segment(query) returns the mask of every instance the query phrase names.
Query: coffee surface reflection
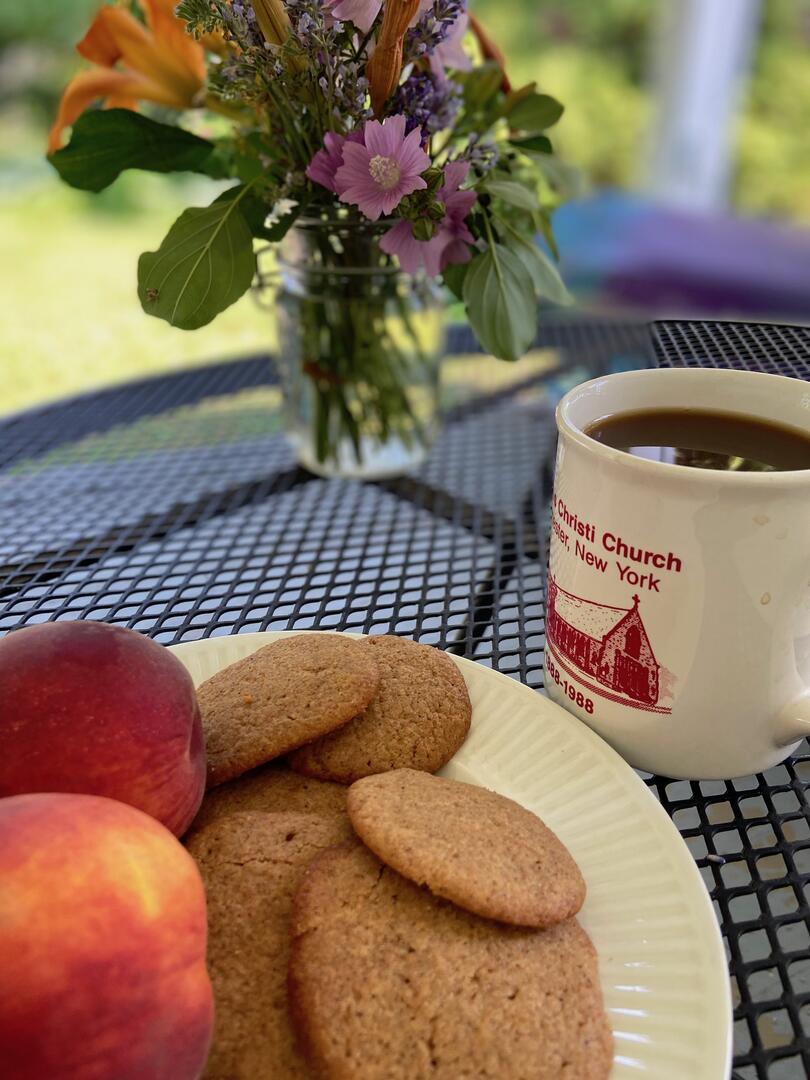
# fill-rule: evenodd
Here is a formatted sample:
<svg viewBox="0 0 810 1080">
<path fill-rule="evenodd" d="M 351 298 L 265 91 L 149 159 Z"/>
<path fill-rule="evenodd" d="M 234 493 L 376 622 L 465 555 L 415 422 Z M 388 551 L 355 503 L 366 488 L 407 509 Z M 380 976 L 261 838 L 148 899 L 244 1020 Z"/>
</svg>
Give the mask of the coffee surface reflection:
<svg viewBox="0 0 810 1080">
<path fill-rule="evenodd" d="M 585 434 L 599 442 L 640 458 L 696 468 L 725 471 L 781 471 L 810 469 L 810 433 L 745 415 L 692 409 L 653 409 L 609 415 L 585 428 Z"/>
</svg>

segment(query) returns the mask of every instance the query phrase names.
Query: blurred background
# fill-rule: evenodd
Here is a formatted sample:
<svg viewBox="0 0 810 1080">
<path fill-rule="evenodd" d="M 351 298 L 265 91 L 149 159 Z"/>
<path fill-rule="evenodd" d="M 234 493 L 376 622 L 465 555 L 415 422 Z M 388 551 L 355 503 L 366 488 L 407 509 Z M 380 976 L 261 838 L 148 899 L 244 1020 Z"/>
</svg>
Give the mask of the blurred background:
<svg viewBox="0 0 810 1080">
<path fill-rule="evenodd" d="M 513 82 L 534 81 L 564 102 L 567 110 L 554 136 L 558 152 L 578 171 L 564 177 L 572 198 L 555 218 L 565 277 L 582 307 L 643 317 L 696 315 L 810 321 L 810 0 L 477 0 L 471 6 L 505 49 Z M 210 201 L 209 183 L 185 178 L 128 173 L 99 198 L 61 186 L 44 157 L 45 137 L 61 88 L 80 63 L 71 48 L 84 32 L 98 0 L 0 0 L 0 412 L 12 411 L 104 383 L 265 350 L 274 342 L 273 318 L 248 296 L 204 330 L 186 335 L 142 314 L 134 287 L 138 253 L 157 246 L 171 222 L 185 206 Z"/>
</svg>

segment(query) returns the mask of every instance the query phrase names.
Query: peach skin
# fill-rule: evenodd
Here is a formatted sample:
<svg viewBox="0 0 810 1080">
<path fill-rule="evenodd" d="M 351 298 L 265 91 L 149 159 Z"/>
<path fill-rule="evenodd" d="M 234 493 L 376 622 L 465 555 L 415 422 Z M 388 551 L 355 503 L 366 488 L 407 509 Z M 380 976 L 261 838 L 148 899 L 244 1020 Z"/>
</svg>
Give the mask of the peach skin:
<svg viewBox="0 0 810 1080">
<path fill-rule="evenodd" d="M 203 1070 L 210 1044 L 213 1022 L 213 997 L 205 965 L 206 911 L 202 880 L 190 855 L 164 827 L 140 811 L 110 799 L 77 794 L 33 794 L 0 799 L 0 1069 L 5 1080 L 195 1080 Z"/>
<path fill-rule="evenodd" d="M 136 632 L 100 622 L 50 622 L 16 631 L 0 641 L 0 796 L 56 791 L 102 795 L 128 803 L 155 817 L 179 837 L 186 830 L 201 803 L 205 781 L 205 752 L 199 710 L 192 680 L 180 661 L 166 648 Z"/>
</svg>

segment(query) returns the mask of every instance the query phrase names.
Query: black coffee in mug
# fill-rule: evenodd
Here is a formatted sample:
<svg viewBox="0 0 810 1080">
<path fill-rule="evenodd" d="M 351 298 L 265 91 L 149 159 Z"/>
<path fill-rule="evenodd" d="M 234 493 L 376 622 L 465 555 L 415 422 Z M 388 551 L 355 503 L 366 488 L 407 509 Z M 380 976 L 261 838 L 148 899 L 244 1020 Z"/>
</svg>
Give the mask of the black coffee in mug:
<svg viewBox="0 0 810 1080">
<path fill-rule="evenodd" d="M 662 408 L 612 414 L 585 427 L 585 433 L 596 441 L 641 458 L 697 468 L 730 471 L 780 471 L 810 469 L 810 436 L 802 431 L 751 416 L 698 409 L 668 409 Z"/>
</svg>

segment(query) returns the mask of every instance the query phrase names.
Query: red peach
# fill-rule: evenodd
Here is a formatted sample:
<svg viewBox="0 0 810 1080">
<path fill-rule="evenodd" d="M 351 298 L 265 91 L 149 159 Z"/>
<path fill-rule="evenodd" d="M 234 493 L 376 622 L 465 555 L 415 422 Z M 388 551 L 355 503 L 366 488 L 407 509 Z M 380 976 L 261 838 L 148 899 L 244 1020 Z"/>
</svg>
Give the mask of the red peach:
<svg viewBox="0 0 810 1080">
<path fill-rule="evenodd" d="M 213 1027 L 213 996 L 205 965 L 206 913 L 203 885 L 194 861 L 178 841 L 156 820 L 120 802 L 95 796 L 68 794 L 36 794 L 0 799 L 0 1072 L 6 1080 L 196 1080 L 205 1065 Z"/>
<path fill-rule="evenodd" d="M 97 621 L 44 623 L 12 633 L 0 640 L 0 797 L 36 792 L 72 792 L 107 796 L 128 803 L 153 816 L 178 836 L 187 829 L 201 803 L 205 782 L 205 752 L 199 709 L 192 680 L 183 665 L 169 650 L 138 633 Z"/>
</svg>

